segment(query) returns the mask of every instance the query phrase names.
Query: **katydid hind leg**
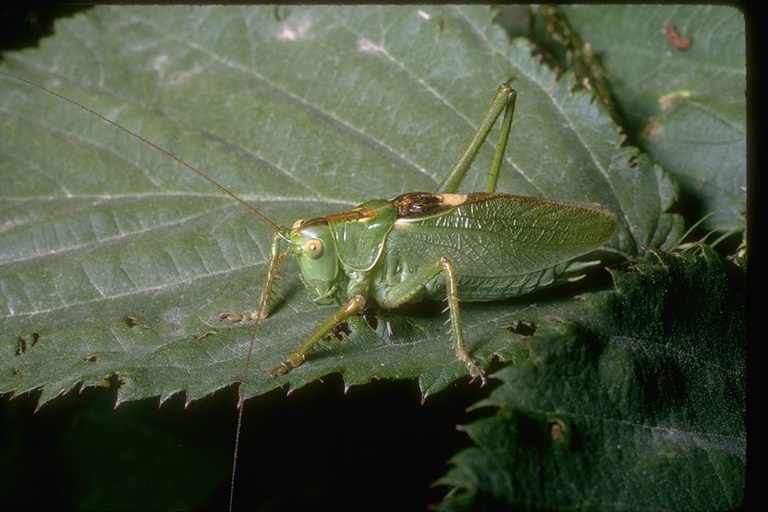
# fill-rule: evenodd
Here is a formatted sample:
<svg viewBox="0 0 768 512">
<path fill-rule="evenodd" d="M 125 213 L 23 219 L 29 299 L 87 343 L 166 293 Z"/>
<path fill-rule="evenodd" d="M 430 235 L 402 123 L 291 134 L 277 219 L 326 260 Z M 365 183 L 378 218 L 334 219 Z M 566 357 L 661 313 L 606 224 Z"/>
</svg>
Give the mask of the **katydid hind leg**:
<svg viewBox="0 0 768 512">
<path fill-rule="evenodd" d="M 510 89 L 504 111 L 504 115 L 502 121 L 500 134 L 497 142 L 491 167 L 486 192 L 491 193 L 496 192 L 497 183 L 501 167 L 503 163 L 506 149 L 508 143 L 510 131 L 515 109 L 516 101 L 516 90 Z"/>
<path fill-rule="evenodd" d="M 488 185 L 488 192 L 495 191 L 499 170 L 502 162 L 514 111 L 516 96 L 516 91 L 507 84 L 501 84 L 474 134 L 467 145 L 449 171 L 447 175 L 436 189 L 434 193 L 456 193 L 491 130 L 500 116 L 504 113 L 501 135 L 495 152 Z"/>
</svg>

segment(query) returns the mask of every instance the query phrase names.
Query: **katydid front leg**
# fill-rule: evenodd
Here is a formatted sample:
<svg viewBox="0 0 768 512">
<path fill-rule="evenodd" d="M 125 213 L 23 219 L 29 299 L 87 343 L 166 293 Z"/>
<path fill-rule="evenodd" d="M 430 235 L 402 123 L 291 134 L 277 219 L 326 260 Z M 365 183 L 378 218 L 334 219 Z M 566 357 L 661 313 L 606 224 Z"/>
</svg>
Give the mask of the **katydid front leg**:
<svg viewBox="0 0 768 512">
<path fill-rule="evenodd" d="M 272 292 L 274 283 L 280 266 L 289 253 L 281 251 L 280 245 L 284 235 L 280 233 L 275 233 L 272 239 L 267 277 L 261 295 L 258 309 L 250 313 L 243 314 L 235 312 L 224 312 L 219 315 L 219 320 L 227 320 L 233 322 L 247 322 L 253 320 L 259 321 L 264 319 L 270 314 L 272 303 Z"/>
</svg>

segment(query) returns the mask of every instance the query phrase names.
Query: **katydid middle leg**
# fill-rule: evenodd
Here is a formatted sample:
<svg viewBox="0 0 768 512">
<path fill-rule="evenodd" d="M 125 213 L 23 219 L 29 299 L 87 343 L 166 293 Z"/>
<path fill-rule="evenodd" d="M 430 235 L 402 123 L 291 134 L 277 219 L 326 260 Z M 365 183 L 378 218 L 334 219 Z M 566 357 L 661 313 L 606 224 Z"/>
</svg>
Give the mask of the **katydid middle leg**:
<svg viewBox="0 0 768 512">
<path fill-rule="evenodd" d="M 380 306 L 387 308 L 392 308 L 404 304 L 426 288 L 429 283 L 442 274 L 444 281 L 452 336 L 454 344 L 454 350 L 457 360 L 464 364 L 472 380 L 480 379 L 483 385 L 486 383 L 485 372 L 474 360 L 466 349 L 460 318 L 459 309 L 458 287 L 455 270 L 449 259 L 443 256 L 436 263 L 422 267 L 408 279 L 377 294 L 376 299 Z"/>
</svg>

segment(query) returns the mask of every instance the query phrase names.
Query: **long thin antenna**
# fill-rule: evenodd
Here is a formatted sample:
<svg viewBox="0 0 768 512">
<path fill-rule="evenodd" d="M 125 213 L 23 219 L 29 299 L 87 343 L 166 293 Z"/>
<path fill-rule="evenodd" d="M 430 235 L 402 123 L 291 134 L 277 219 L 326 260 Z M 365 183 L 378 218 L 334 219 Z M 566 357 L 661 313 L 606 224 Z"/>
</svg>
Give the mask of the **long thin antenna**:
<svg viewBox="0 0 768 512">
<path fill-rule="evenodd" d="M 233 452 L 232 467 L 230 482 L 230 487 L 228 511 L 233 512 L 233 506 L 235 486 L 239 448 L 244 406 L 243 389 L 247 382 L 249 377 L 251 356 L 254 345 L 257 330 L 259 323 L 259 318 L 257 317 L 254 324 L 252 335 L 249 345 L 249 349 L 246 358 L 243 382 L 239 386 L 238 412 L 235 437 Z"/>
<path fill-rule="evenodd" d="M 69 103 L 95 116 L 105 122 L 119 129 L 142 142 L 190 170 L 206 181 L 218 188 L 218 189 L 243 206 L 278 233 L 284 232 L 281 227 L 272 222 L 257 210 L 223 186 L 205 174 L 175 155 L 140 135 L 123 126 L 86 106 L 28 80 L 0 71 L 0 74 L 9 78 L 25 84 Z"/>
<path fill-rule="evenodd" d="M 286 251 L 276 256 L 279 240 L 276 236 L 273 242 L 273 258 L 275 258 L 268 274 L 266 282 L 259 302 L 259 306 L 254 319 L 254 323 L 250 342 L 248 352 L 246 356 L 243 381 L 240 387 L 240 394 L 238 404 L 238 415 L 234 449 L 230 487 L 229 512 L 233 511 L 233 504 L 236 474 L 245 396 L 245 390 L 250 374 L 250 365 L 252 358 L 252 354 L 260 321 L 264 318 L 269 296 L 268 292 L 275 280 L 279 269 L 287 255 Z"/>
</svg>

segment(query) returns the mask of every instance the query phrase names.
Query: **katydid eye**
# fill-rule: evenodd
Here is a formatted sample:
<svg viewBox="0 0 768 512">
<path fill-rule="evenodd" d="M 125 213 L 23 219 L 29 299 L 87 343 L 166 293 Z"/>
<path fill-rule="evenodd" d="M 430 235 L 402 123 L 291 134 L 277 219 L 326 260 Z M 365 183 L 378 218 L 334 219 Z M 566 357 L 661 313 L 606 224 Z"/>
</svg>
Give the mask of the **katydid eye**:
<svg viewBox="0 0 768 512">
<path fill-rule="evenodd" d="M 315 238 L 306 242 L 304 246 L 305 254 L 312 259 L 317 259 L 321 257 L 323 253 L 324 249 L 324 243 L 319 239 Z"/>
</svg>

